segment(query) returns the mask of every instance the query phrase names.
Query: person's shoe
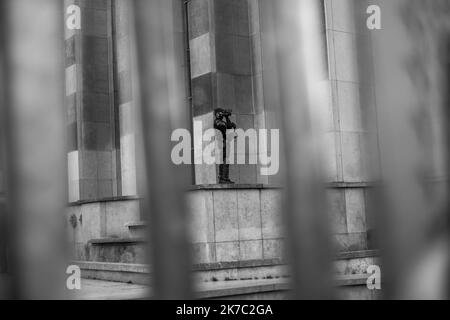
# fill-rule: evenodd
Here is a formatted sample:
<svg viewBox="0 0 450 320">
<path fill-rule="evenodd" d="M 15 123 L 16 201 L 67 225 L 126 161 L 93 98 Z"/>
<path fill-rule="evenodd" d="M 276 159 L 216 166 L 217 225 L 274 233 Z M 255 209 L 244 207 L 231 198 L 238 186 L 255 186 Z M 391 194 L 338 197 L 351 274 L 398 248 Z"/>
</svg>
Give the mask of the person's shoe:
<svg viewBox="0 0 450 320">
<path fill-rule="evenodd" d="M 224 167 L 223 174 L 224 172 L 223 179 L 221 179 L 225 182 L 223 183 L 230 184 L 234 184 L 234 182 L 229 179 L 229 165 L 224 165 Z"/>
</svg>

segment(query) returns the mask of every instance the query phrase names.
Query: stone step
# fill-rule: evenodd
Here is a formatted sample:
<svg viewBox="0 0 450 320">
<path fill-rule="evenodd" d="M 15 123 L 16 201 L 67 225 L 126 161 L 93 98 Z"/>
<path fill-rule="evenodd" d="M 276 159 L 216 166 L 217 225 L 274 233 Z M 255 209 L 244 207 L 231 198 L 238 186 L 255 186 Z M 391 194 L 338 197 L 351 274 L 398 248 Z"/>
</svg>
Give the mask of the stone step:
<svg viewBox="0 0 450 320">
<path fill-rule="evenodd" d="M 135 222 L 131 222 L 126 224 L 125 226 L 128 230 L 131 238 L 142 238 L 147 236 L 147 226 L 148 226 L 147 222 L 143 221 L 139 221 Z"/>
<path fill-rule="evenodd" d="M 208 282 L 196 283 L 194 295 L 196 299 L 221 300 L 276 300 L 289 298 L 290 286 L 289 279 L 277 279 L 247 280 Z M 107 281 L 87 279 L 82 281 L 82 290 L 77 293 L 77 299 L 88 300 L 139 300 L 152 298 L 152 287 L 147 285 L 127 284 Z M 381 291 L 368 290 L 366 284 L 367 278 L 366 274 L 339 276 L 335 280 L 337 298 L 345 300 L 375 300 L 380 298 Z"/>
<path fill-rule="evenodd" d="M 92 239 L 85 248 L 82 255 L 77 255 L 75 260 L 89 261 L 94 262 L 121 263 L 127 263 L 136 264 L 147 263 L 146 254 L 148 243 L 145 238 L 138 237 L 132 238 L 122 238 Z M 350 274 L 363 273 L 369 265 L 379 265 L 378 252 L 375 250 L 365 250 L 363 251 L 342 252 L 337 254 L 335 258 L 335 266 L 337 274 Z"/>
<path fill-rule="evenodd" d="M 148 245 L 147 239 L 137 237 L 135 238 L 114 238 L 96 239 L 90 240 L 85 248 L 82 260 L 94 262 L 115 263 L 120 263 L 135 264 L 146 263 L 146 252 Z"/>
<path fill-rule="evenodd" d="M 372 265 L 376 265 L 381 266 L 381 260 L 379 256 L 380 255 L 378 250 L 362 250 L 364 251 L 359 251 L 343 252 L 336 254 L 334 264 L 334 272 L 338 275 L 366 274 L 367 268 Z"/>
<path fill-rule="evenodd" d="M 242 280 L 280 279 L 288 276 L 287 267 L 279 260 L 275 259 L 271 260 L 259 260 L 221 263 L 201 264 L 195 264 L 193 267 L 193 273 L 195 281 L 200 283 L 207 282 L 212 282 Z M 116 263 L 82 261 L 77 261 L 73 263 L 82 269 L 82 277 L 88 279 L 103 280 L 139 284 L 147 284 L 152 277 L 152 267 L 144 264 Z"/>
<path fill-rule="evenodd" d="M 281 259 L 268 259 L 266 260 L 254 260 L 230 262 L 197 264 L 193 265 L 193 271 L 196 281 L 201 282 L 215 282 L 220 281 L 245 280 L 280 279 L 289 276 L 288 268 Z M 80 261 L 75 263 L 82 269 L 82 276 L 89 279 L 105 280 L 139 284 L 147 284 L 148 279 L 151 278 L 151 267 L 141 263 L 113 263 L 106 261 Z M 374 264 L 379 265 L 378 251 L 362 251 L 337 254 L 334 264 L 334 271 L 337 276 L 348 276 L 367 273 L 367 267 Z M 115 249 L 110 249 L 111 243 L 107 242 L 105 246 L 101 245 L 103 251 L 108 253 Z M 138 245 L 131 243 L 119 243 L 114 245 L 120 247 L 124 245 Z M 140 245 L 144 246 L 146 244 L 142 243 Z"/>
<path fill-rule="evenodd" d="M 82 272 L 82 278 L 87 279 L 100 280 L 145 285 L 149 285 L 149 281 L 151 281 L 152 274 L 149 266 L 144 264 L 118 263 L 97 262 L 77 261 L 73 264 L 79 266 Z"/>
<path fill-rule="evenodd" d="M 228 299 L 240 299 L 263 300 L 282 299 L 289 288 L 287 280 L 279 279 L 271 280 L 256 280 L 232 281 L 209 283 L 200 283 L 195 287 L 194 297 L 201 300 Z M 82 282 L 81 290 L 77 292 L 75 298 L 79 300 L 144 300 L 153 298 L 152 286 L 119 283 L 99 280 L 85 279 Z"/>
<path fill-rule="evenodd" d="M 123 263 L 146 263 L 145 253 L 148 243 L 145 237 L 132 237 L 128 238 L 112 238 L 92 239 L 81 249 L 82 255 L 78 252 L 75 257 L 75 260 L 102 262 Z M 365 270 L 369 265 L 378 264 L 377 254 L 377 250 L 365 250 L 361 251 L 341 252 L 336 254 L 335 261 L 341 261 L 335 264 L 340 273 L 357 273 L 361 271 L 351 271 L 359 266 Z"/>
</svg>

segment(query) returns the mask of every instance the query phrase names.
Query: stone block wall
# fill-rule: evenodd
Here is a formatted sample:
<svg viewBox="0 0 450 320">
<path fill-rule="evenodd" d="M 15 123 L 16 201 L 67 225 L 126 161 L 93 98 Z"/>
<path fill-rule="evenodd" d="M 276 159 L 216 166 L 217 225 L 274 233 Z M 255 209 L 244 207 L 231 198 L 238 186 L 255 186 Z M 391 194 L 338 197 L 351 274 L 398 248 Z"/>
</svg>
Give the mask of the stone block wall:
<svg viewBox="0 0 450 320">
<path fill-rule="evenodd" d="M 194 187 L 187 194 L 193 255 L 195 263 L 216 263 L 261 260 L 282 260 L 284 255 L 283 247 L 284 239 L 282 211 L 283 189 L 266 187 L 262 185 L 243 185 L 233 188 L 224 186 Z M 70 206 L 66 214 L 69 240 L 73 245 L 77 259 L 82 259 L 90 240 L 109 239 L 133 239 L 127 224 L 140 222 L 140 200 L 136 198 L 124 198 L 99 202 L 88 202 Z M 336 252 L 362 251 L 369 249 L 366 237 L 365 202 L 365 188 L 328 188 L 327 193 L 327 202 L 334 234 L 332 238 Z M 77 221 L 74 227 L 72 220 Z"/>
<path fill-rule="evenodd" d="M 259 260 L 282 259 L 284 255 L 283 246 L 284 239 L 282 211 L 282 189 L 261 186 L 242 186 L 238 188 L 226 188 L 214 187 L 197 189 L 188 193 L 189 211 L 191 215 L 191 222 L 194 260 L 199 263 L 232 262 L 250 260 Z M 332 187 L 327 190 L 327 202 L 333 233 L 332 240 L 336 252 L 364 251 L 370 249 L 366 236 L 367 225 L 365 215 L 366 192 L 364 188 L 348 188 Z"/>
<path fill-rule="evenodd" d="M 129 238 L 129 231 L 126 225 L 131 222 L 135 222 L 140 220 L 140 201 L 136 199 L 121 199 L 99 202 L 88 202 L 71 206 L 66 210 L 67 224 L 67 232 L 69 241 L 73 247 L 73 252 L 75 259 L 83 260 L 86 247 L 90 240 L 111 238 L 114 239 Z M 74 226 L 72 221 L 76 221 Z"/>
<path fill-rule="evenodd" d="M 232 262 L 249 260 L 280 259 L 282 255 L 283 236 L 280 205 L 281 190 L 260 188 L 242 188 L 236 189 L 225 189 L 221 188 L 189 191 L 188 198 L 190 207 L 193 249 L 194 253 L 194 260 L 198 263 Z"/>
<path fill-rule="evenodd" d="M 367 210 L 366 206 L 368 196 L 368 192 L 365 188 L 357 187 L 349 187 L 345 188 L 330 188 L 327 193 L 330 217 L 330 221 L 333 233 L 334 243 L 336 251 L 357 251 L 371 249 L 367 238 L 368 222 L 366 218 L 366 214 Z"/>
<path fill-rule="evenodd" d="M 237 189 L 218 188 L 208 189 L 196 189 L 188 192 L 189 214 L 191 218 L 191 237 L 194 261 L 196 263 L 236 262 L 239 261 L 280 259 L 282 255 L 283 236 L 280 205 L 281 189 L 266 189 L 261 187 L 244 187 Z M 83 260 L 88 245 L 91 240 L 108 239 L 130 239 L 130 233 L 127 224 L 140 221 L 140 201 L 136 199 L 119 199 L 101 202 L 88 202 L 70 206 L 66 212 L 67 220 L 68 238 L 73 245 L 75 259 Z"/>
<path fill-rule="evenodd" d="M 78 200 L 99 199 L 117 195 L 116 161 L 113 80 L 112 30 L 111 15 L 111 0 L 95 1 L 65 0 L 65 6 L 66 10 L 71 5 L 78 5 L 81 9 L 81 29 L 69 30 L 66 25 L 66 97 L 68 140 L 69 196 L 69 201 L 73 202 Z"/>
</svg>

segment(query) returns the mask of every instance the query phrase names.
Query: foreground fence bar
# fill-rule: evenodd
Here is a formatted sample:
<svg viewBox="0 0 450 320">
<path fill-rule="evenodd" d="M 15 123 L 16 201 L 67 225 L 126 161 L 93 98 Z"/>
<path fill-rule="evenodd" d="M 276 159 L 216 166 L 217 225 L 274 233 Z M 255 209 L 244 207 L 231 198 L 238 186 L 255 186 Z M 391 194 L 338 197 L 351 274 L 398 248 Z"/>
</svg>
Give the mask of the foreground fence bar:
<svg viewBox="0 0 450 320">
<path fill-rule="evenodd" d="M 181 124 L 186 107 L 181 98 L 182 90 L 177 81 L 184 78 L 176 75 L 174 47 L 175 43 L 173 25 L 173 6 L 176 2 L 165 0 L 135 0 L 135 12 L 137 41 L 138 67 L 140 74 L 141 113 L 147 169 L 148 200 L 150 204 L 147 216 L 150 225 L 152 254 L 150 263 L 153 267 L 153 287 L 156 299 L 189 299 L 191 295 L 191 280 L 190 247 L 188 239 L 188 228 L 187 213 L 185 209 L 182 176 L 170 159 L 171 151 L 170 139 L 172 130 Z"/>
<path fill-rule="evenodd" d="M 276 36 L 275 34 L 279 72 L 279 79 L 285 147 L 286 151 L 287 192 L 284 209 L 287 238 L 287 253 L 292 269 L 293 292 L 296 299 L 326 299 L 332 297 L 331 286 L 331 253 L 329 249 L 330 234 L 328 230 L 327 214 L 324 202 L 325 191 L 320 176 L 320 121 L 321 109 L 325 106 L 319 102 L 318 82 L 320 77 L 320 30 L 319 1 L 311 0 L 300 1 L 296 0 L 283 0 L 274 2 Z"/>
<path fill-rule="evenodd" d="M 66 186 L 65 130 L 63 94 L 64 90 L 63 65 L 63 14 L 62 1 L 54 0 L 1 0 L 1 31 L 3 35 L 1 46 L 3 60 L 2 77 L 2 117 L 0 121 L 6 132 L 6 157 L 9 211 L 8 212 L 10 236 L 8 246 L 10 257 L 9 271 L 12 275 L 13 285 L 10 297 L 25 299 L 55 299 L 64 297 L 66 264 L 65 260 L 64 209 L 67 197 Z"/>
<path fill-rule="evenodd" d="M 448 209 L 448 113 L 448 45 L 450 37 L 450 28 L 448 24 L 449 1 L 399 0 L 382 0 L 371 3 L 379 5 L 382 13 L 382 29 L 373 31 L 376 93 L 380 155 L 383 182 L 381 191 L 382 199 L 376 213 L 383 254 L 382 275 L 385 298 L 394 299 L 442 299 L 448 295 L 449 250 Z M 366 49 L 359 42 L 359 51 Z M 361 70 L 367 61 L 362 59 Z M 362 78 L 368 75 L 361 73 Z"/>
<path fill-rule="evenodd" d="M 0 300 L 5 298 L 8 292 L 7 283 L 7 278 L 6 274 L 7 270 L 7 255 L 6 238 L 7 240 L 6 231 L 7 231 L 6 224 L 6 210 L 5 187 L 5 182 L 4 145 L 4 126 L 2 122 L 4 118 L 3 112 L 4 100 L 4 88 L 5 84 L 4 77 L 4 33 L 1 31 L 4 30 L 4 20 L 2 14 L 4 12 L 3 3 L 0 1 Z"/>
</svg>

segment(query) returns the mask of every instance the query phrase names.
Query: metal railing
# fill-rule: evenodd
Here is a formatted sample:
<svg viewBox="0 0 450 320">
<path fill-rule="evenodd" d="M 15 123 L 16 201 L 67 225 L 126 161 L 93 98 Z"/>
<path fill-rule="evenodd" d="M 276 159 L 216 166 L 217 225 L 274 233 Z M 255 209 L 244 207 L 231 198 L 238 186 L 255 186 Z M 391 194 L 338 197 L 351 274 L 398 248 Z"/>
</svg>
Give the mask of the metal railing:
<svg viewBox="0 0 450 320">
<path fill-rule="evenodd" d="M 65 297 L 66 245 L 64 210 L 67 201 L 65 138 L 63 52 L 63 39 L 62 18 L 63 6 L 61 1 L 48 0 L 32 1 L 28 0 L 12 1 L 1 1 L 1 31 L 2 35 L 1 52 L 2 65 L 1 84 L 2 89 L 1 110 L 1 124 L 6 134 L 5 145 L 7 168 L 8 225 L 9 267 L 13 286 L 10 292 L 12 297 L 23 299 L 51 299 Z"/>
</svg>

